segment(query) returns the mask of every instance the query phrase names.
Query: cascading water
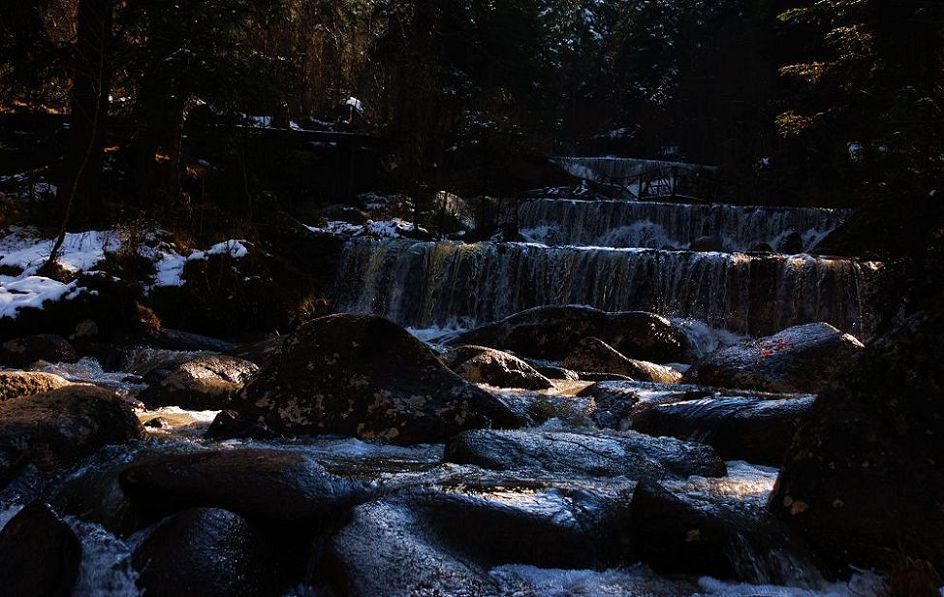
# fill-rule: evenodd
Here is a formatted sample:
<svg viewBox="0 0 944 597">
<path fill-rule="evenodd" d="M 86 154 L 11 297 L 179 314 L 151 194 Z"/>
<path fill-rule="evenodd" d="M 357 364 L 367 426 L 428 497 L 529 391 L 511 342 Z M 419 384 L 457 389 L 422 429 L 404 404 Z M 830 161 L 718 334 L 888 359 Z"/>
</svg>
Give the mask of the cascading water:
<svg viewBox="0 0 944 597">
<path fill-rule="evenodd" d="M 356 239 L 349 241 L 342 260 L 336 298 L 337 310 L 380 314 L 403 325 L 421 328 L 463 326 L 493 321 L 534 306 L 561 304 L 585 304 L 609 311 L 644 310 L 674 316 L 699 319 L 712 326 L 750 334 L 769 334 L 797 324 L 823 320 L 855 335 L 868 335 L 866 299 L 870 265 L 847 259 L 665 251 L 656 250 L 556 247 L 528 244 L 474 244 L 416 242 L 403 240 L 383 242 Z"/>
<path fill-rule="evenodd" d="M 724 205 L 696 205 L 656 202 L 540 199 L 523 203 L 518 210 L 518 225 L 523 234 L 531 240 L 550 245 L 572 245 L 613 247 L 686 248 L 692 241 L 705 236 L 718 236 L 727 251 L 748 251 L 761 242 L 776 248 L 782 238 L 791 232 L 796 232 L 802 236 L 804 250 L 810 250 L 850 214 L 847 210 L 815 208 L 767 207 Z"/>
</svg>

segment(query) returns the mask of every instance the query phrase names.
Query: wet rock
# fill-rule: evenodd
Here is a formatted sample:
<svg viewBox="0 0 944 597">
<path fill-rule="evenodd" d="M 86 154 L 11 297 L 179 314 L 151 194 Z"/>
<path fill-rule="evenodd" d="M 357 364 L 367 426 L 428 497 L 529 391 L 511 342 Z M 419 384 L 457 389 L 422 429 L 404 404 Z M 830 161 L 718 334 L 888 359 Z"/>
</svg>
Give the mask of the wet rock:
<svg viewBox="0 0 944 597">
<path fill-rule="evenodd" d="M 578 393 L 577 398 L 589 398 L 594 401 L 592 419 L 596 426 L 605 429 L 625 430 L 631 426 L 630 417 L 638 403 L 651 404 L 684 400 L 692 400 L 712 395 L 712 391 L 708 389 L 701 389 L 694 386 L 674 386 L 642 382 L 602 381 L 589 386 Z"/>
<path fill-rule="evenodd" d="M 11 340 L 0 345 L 0 366 L 5 366 L 19 368 L 25 368 L 38 361 L 44 361 L 52 363 L 73 363 L 79 360 L 79 356 L 70 342 L 60 336 L 50 334 L 40 334 Z"/>
<path fill-rule="evenodd" d="M 489 348 L 476 346 L 459 346 L 451 351 L 449 367 L 465 379 L 473 383 L 480 383 L 502 388 L 517 388 L 531 390 L 541 390 L 553 388 L 553 384 L 527 363 L 513 355 Z"/>
<path fill-rule="evenodd" d="M 180 351 L 199 351 L 226 352 L 235 348 L 234 344 L 220 339 L 184 331 L 166 328 L 162 328 L 150 337 L 151 342 L 155 346 L 169 350 Z"/>
<path fill-rule="evenodd" d="M 10 520 L 0 533 L 0 593 L 7 597 L 22 597 L 45 596 L 65 597 L 70 595 L 78 574 L 81 557 L 81 545 L 71 528 L 46 504 L 37 502 L 25 507 Z"/>
<path fill-rule="evenodd" d="M 570 491 L 548 490 L 526 491 L 518 501 L 507 498 L 514 489 L 477 487 L 475 495 L 429 490 L 413 491 L 356 508 L 350 524 L 332 541 L 331 554 L 335 568 L 343 579 L 341 590 L 357 595 L 478 594 L 496 592 L 487 572 L 493 566 L 515 563 L 551 568 L 587 568 L 619 565 L 624 559 L 620 530 L 627 508 L 620 500 L 609 501 L 592 492 L 578 489 Z"/>
<path fill-rule="evenodd" d="M 234 513 L 218 509 L 193 509 L 178 514 L 160 523 L 133 553 L 132 562 L 139 575 L 137 583 L 142 592 L 150 596 L 198 595 L 208 597 L 267 596 L 283 594 L 302 577 L 298 564 L 292 565 L 292 559 L 276 538 Z"/>
<path fill-rule="evenodd" d="M 804 252 L 804 244 L 802 236 L 797 231 L 792 231 L 785 236 L 779 243 L 777 248 L 779 253 L 790 255 L 800 254 Z"/>
<path fill-rule="evenodd" d="M 444 460 L 460 464 L 471 464 L 494 470 L 533 470 L 565 475 L 600 477 L 625 476 L 634 480 L 645 479 L 654 480 L 677 476 L 684 478 L 691 475 L 720 476 L 725 474 L 725 465 L 712 448 L 703 445 L 686 443 L 672 438 L 655 438 L 632 432 L 618 433 L 586 433 L 535 431 L 507 431 L 473 430 L 457 435 L 446 444 Z"/>
<path fill-rule="evenodd" d="M 498 322 L 486 325 L 461 335 L 454 341 L 455 345 L 472 344 L 507 350 L 527 357 L 559 360 L 568 356 L 578 342 L 587 337 L 597 337 L 627 357 L 661 363 L 672 362 L 692 362 L 696 355 L 695 348 L 682 329 L 663 317 L 646 312 L 627 312 L 609 313 L 588 307 L 571 305 L 538 307 L 518 313 Z"/>
<path fill-rule="evenodd" d="M 240 390 L 248 380 L 259 368 L 252 362 L 229 356 L 216 355 L 200 357 L 182 364 L 171 371 L 158 382 L 150 386 L 140 393 L 138 397 L 151 409 L 166 406 L 177 406 L 190 410 L 222 410 L 234 394 Z"/>
<path fill-rule="evenodd" d="M 11 453 L 47 472 L 72 463 L 109 444 L 121 444 L 145 437 L 142 426 L 125 402 L 114 393 L 89 385 L 71 385 L 57 390 L 0 402 L 0 450 Z"/>
<path fill-rule="evenodd" d="M 339 434 L 406 444 L 440 441 L 462 430 L 481 427 L 515 427 L 522 423 L 501 401 L 447 369 L 430 349 L 399 326 L 379 317 L 368 315 L 340 314 L 317 319 L 302 327 L 285 345 L 281 358 L 258 373 L 234 400 L 231 407 L 245 420 L 262 423 L 274 432 L 288 434 Z"/>
<path fill-rule="evenodd" d="M 790 449 L 769 505 L 774 514 L 802 533 L 805 539 L 838 569 L 849 565 L 886 570 L 907 558 L 929 561 L 939 572 L 944 570 L 944 511 L 940 500 L 944 493 L 944 375 L 944 300 L 940 297 L 925 310 L 917 312 L 865 349 L 860 360 L 816 401 Z"/>
<path fill-rule="evenodd" d="M 11 371 L 0 371 L 0 401 L 42 393 L 68 386 L 71 382 L 57 375 L 39 372 Z"/>
<path fill-rule="evenodd" d="M 685 374 L 682 382 L 721 387 L 741 388 L 775 392 L 820 392 L 850 368 L 855 358 L 865 348 L 859 340 L 825 323 L 814 323 L 790 328 L 770 337 L 748 341 L 719 350 L 699 362 Z"/>
<path fill-rule="evenodd" d="M 330 474 L 314 459 L 302 453 L 272 450 L 241 449 L 154 456 L 145 458 L 127 467 L 120 476 L 121 487 L 139 509 L 153 517 L 159 517 L 188 508 L 199 507 L 218 507 L 236 512 L 248 518 L 286 522 L 299 522 L 321 520 L 336 516 L 366 496 L 366 489 L 359 483 Z"/>
<path fill-rule="evenodd" d="M 240 346 L 227 352 L 231 356 L 250 361 L 261 367 L 266 366 L 281 353 L 282 347 L 288 336 L 279 336 L 251 344 Z"/>
<path fill-rule="evenodd" d="M 144 427 L 151 429 L 166 429 L 171 427 L 171 423 L 166 419 L 162 417 L 154 417 L 144 423 Z"/>
<path fill-rule="evenodd" d="M 682 377 L 680 373 L 672 368 L 634 359 L 629 359 L 598 338 L 590 337 L 582 340 L 575 346 L 573 350 L 562 362 L 563 367 L 580 372 L 603 373 L 623 375 L 635 380 L 665 383 L 677 383 Z"/>
<path fill-rule="evenodd" d="M 689 251 L 706 252 L 724 252 L 724 247 L 722 239 L 718 236 L 702 236 L 691 242 L 688 248 Z"/>
<path fill-rule="evenodd" d="M 799 426 L 812 406 L 815 398 L 788 398 L 781 400 L 761 400 L 733 397 L 712 397 L 698 400 L 658 404 L 638 411 L 632 418 L 632 428 L 641 433 L 656 436 L 667 436 L 707 444 L 715 448 L 724 460 L 744 460 L 752 463 L 780 466 Z"/>
<path fill-rule="evenodd" d="M 629 530 L 637 558 L 661 574 L 688 574 L 749 583 L 800 586 L 813 586 L 821 580 L 815 566 L 797 539 L 772 517 L 765 513 L 762 506 L 763 495 L 740 495 L 739 491 L 756 491 L 755 487 L 725 487 L 725 480 L 718 480 L 714 489 L 710 487 L 685 486 L 669 491 L 658 483 L 640 482 L 635 489 L 630 510 Z"/>
<path fill-rule="evenodd" d="M 354 510 L 350 521 L 331 541 L 329 551 L 328 575 L 334 580 L 335 590 L 340 594 L 362 597 L 385 595 L 392 597 L 420 595 L 438 595 L 499 596 L 498 587 L 485 567 L 441 548 L 423 521 L 414 515 L 407 504 L 400 501 L 379 501 L 360 506 Z"/>
</svg>

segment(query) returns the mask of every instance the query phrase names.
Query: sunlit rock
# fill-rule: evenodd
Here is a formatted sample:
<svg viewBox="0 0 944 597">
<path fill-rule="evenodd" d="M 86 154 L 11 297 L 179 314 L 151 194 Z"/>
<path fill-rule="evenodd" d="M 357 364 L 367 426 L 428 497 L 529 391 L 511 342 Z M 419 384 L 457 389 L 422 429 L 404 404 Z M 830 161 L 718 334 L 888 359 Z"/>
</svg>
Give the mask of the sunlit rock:
<svg viewBox="0 0 944 597">
<path fill-rule="evenodd" d="M 575 346 L 573 350 L 562 362 L 563 367 L 580 372 L 605 373 L 623 375 L 635 380 L 665 383 L 677 383 L 683 375 L 672 368 L 645 361 L 627 358 L 612 347 L 598 338 L 590 337 L 582 340 Z"/>
<path fill-rule="evenodd" d="M 450 368 L 469 382 L 480 383 L 502 388 L 517 388 L 531 390 L 541 390 L 553 388 L 553 384 L 529 364 L 513 355 L 485 347 L 463 345 L 452 349 L 448 354 Z"/>
</svg>

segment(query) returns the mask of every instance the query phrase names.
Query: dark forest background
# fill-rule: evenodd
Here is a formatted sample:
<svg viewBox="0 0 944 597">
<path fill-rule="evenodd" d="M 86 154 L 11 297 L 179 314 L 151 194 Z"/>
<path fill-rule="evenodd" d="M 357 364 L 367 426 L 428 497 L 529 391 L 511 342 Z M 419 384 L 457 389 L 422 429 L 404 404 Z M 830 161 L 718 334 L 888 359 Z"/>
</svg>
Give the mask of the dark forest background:
<svg viewBox="0 0 944 597">
<path fill-rule="evenodd" d="M 419 194 L 444 190 L 465 196 L 513 194 L 544 183 L 548 155 L 616 155 L 720 165 L 710 199 L 745 203 L 856 206 L 880 196 L 903 196 L 933 188 L 944 168 L 944 3 L 937 0 L 471 0 L 20 0 L 0 5 L 0 174 L 29 176 L 55 184 L 56 220 L 71 208 L 72 223 L 131 213 L 190 219 L 202 208 L 246 218 L 276 204 L 301 214 L 369 189 Z"/>
</svg>

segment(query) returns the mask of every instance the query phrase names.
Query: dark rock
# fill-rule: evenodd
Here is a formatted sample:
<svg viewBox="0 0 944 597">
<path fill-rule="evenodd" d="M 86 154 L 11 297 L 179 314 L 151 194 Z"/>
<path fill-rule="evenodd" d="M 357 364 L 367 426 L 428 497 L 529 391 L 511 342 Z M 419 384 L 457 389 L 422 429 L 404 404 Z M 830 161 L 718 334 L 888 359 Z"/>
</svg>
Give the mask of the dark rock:
<svg viewBox="0 0 944 597">
<path fill-rule="evenodd" d="M 665 383 L 676 383 L 683 377 L 679 372 L 671 368 L 644 361 L 629 359 L 598 338 L 590 337 L 582 340 L 575 346 L 573 350 L 562 362 L 563 367 L 580 372 L 603 373 L 623 375 L 635 380 Z"/>
<path fill-rule="evenodd" d="M 774 253 L 775 251 L 771 245 L 767 243 L 760 243 L 751 247 L 749 252 L 754 253 Z"/>
<path fill-rule="evenodd" d="M 241 418 L 238 412 L 229 409 L 222 411 L 215 417 L 206 433 L 206 437 L 213 439 L 225 439 L 237 437 L 248 439 L 272 439 L 278 437 L 261 422 Z"/>
<path fill-rule="evenodd" d="M 190 410 L 222 410 L 234 394 L 242 389 L 247 380 L 258 371 L 258 366 L 249 361 L 230 356 L 214 355 L 200 357 L 179 365 L 157 383 L 150 386 L 140 393 L 138 397 L 150 408 L 169 406 L 176 406 Z"/>
<path fill-rule="evenodd" d="M 940 573 L 944 568 L 944 510 L 941 506 L 944 489 L 944 339 L 944 300 L 940 296 L 924 310 L 912 314 L 902 325 L 870 344 L 854 367 L 843 373 L 837 383 L 817 400 L 795 438 L 770 501 L 770 508 L 777 516 L 802 533 L 805 539 L 836 567 L 851 565 L 888 571 L 894 564 L 907 558 L 928 561 Z"/>
<path fill-rule="evenodd" d="M 703 445 L 686 443 L 672 438 L 655 438 L 632 432 L 618 433 L 579 433 L 567 432 L 474 430 L 459 434 L 447 443 L 444 456 L 445 461 L 461 464 L 471 464 L 494 470 L 534 470 L 559 474 L 592 477 L 608 477 L 625 476 L 634 480 L 645 479 L 655 480 L 676 476 L 684 478 L 693 475 L 720 476 L 725 474 L 725 465 L 712 448 Z"/>
<path fill-rule="evenodd" d="M 160 348 L 178 351 L 200 351 L 223 352 L 235 349 L 236 345 L 227 341 L 219 339 L 184 331 L 165 328 L 161 328 L 158 332 L 150 337 L 151 344 Z"/>
<path fill-rule="evenodd" d="M 72 383 L 57 375 L 39 372 L 11 371 L 0 371 L 0 401 L 42 393 L 68 386 Z"/>
<path fill-rule="evenodd" d="M 405 444 L 440 441 L 464 429 L 493 426 L 516 427 L 522 422 L 499 400 L 448 370 L 430 349 L 399 326 L 379 317 L 368 315 L 340 314 L 317 319 L 304 326 L 286 343 L 280 358 L 258 373 L 234 400 L 231 406 L 243 420 L 262 423 L 274 432 L 288 434 L 341 434 Z"/>
<path fill-rule="evenodd" d="M 679 488 L 670 492 L 658 483 L 642 482 L 636 486 L 632 500 L 629 527 L 636 556 L 644 563 L 662 574 L 689 574 L 750 583 L 801 586 L 814 586 L 821 580 L 815 566 L 797 539 L 784 527 L 764 512 L 761 499 L 737 494 L 739 488 L 726 489 L 724 480 L 719 480 L 716 487 L 711 487 L 712 479 L 707 487 L 692 486 Z"/>
<path fill-rule="evenodd" d="M 592 420 L 598 427 L 622 430 L 628 429 L 631 423 L 630 416 L 639 402 L 651 403 L 672 402 L 683 400 L 692 400 L 711 395 L 711 390 L 697 388 L 693 386 L 668 386 L 639 382 L 603 381 L 589 386 L 577 394 L 577 398 L 592 398 L 594 402 Z"/>
<path fill-rule="evenodd" d="M 24 508 L 12 518 L 0 532 L 0 591 L 6 597 L 21 597 L 46 596 L 65 597 L 72 594 L 72 588 L 78 576 L 82 548 L 72 529 L 47 505 L 37 502 Z"/>
<path fill-rule="evenodd" d="M 108 444 L 120 444 L 145 437 L 143 428 L 126 403 L 114 393 L 89 385 L 71 385 L 57 390 L 0 402 L 0 449 L 17 455 L 47 472 L 75 462 Z"/>
<path fill-rule="evenodd" d="M 658 404 L 639 410 L 632 418 L 632 429 L 642 433 L 655 436 L 667 436 L 707 444 L 715 448 L 724 460 L 745 460 L 752 463 L 780 466 L 799 425 L 813 405 L 814 397 L 774 400 L 761 400 L 733 397 L 711 398 L 698 400 Z"/>
<path fill-rule="evenodd" d="M 362 225 L 367 223 L 370 218 L 370 215 L 353 206 L 338 204 L 327 206 L 323 209 L 321 214 L 324 219 L 331 221 L 339 221 L 357 225 Z"/>
<path fill-rule="evenodd" d="M 473 383 L 480 383 L 502 388 L 517 388 L 531 390 L 541 390 L 553 388 L 553 384 L 526 362 L 510 354 L 486 347 L 470 346 L 459 346 L 451 351 L 449 367 L 465 379 Z"/>
<path fill-rule="evenodd" d="M 722 239 L 718 236 L 702 236 L 691 242 L 688 248 L 689 251 L 706 252 L 724 252 L 724 247 Z"/>
<path fill-rule="evenodd" d="M 278 336 L 273 338 L 247 345 L 243 345 L 226 352 L 231 356 L 250 361 L 262 368 L 267 365 L 280 354 L 283 345 L 288 336 Z"/>
<path fill-rule="evenodd" d="M 171 427 L 170 422 L 166 419 L 162 417 L 154 417 L 144 423 L 144 427 L 152 429 L 165 429 Z"/>
<path fill-rule="evenodd" d="M 741 388 L 775 392 L 819 392 L 850 368 L 854 359 L 863 349 L 862 343 L 851 335 L 843 333 L 827 323 L 814 323 L 790 328 L 770 337 L 749 341 L 719 350 L 698 363 L 684 375 L 683 382 L 721 387 Z"/>
<path fill-rule="evenodd" d="M 365 497 L 366 489 L 359 483 L 330 474 L 314 459 L 302 453 L 272 450 L 241 449 L 237 450 L 212 451 L 147 457 L 127 467 L 120 477 L 121 486 L 137 507 L 156 518 L 191 507 L 218 507 L 236 512 L 248 518 L 286 522 L 312 521 L 326 519 L 337 515 Z"/>
<path fill-rule="evenodd" d="M 804 244 L 802 236 L 797 231 L 792 231 L 785 236 L 778 245 L 777 249 L 779 253 L 790 255 L 800 254 L 804 252 Z"/>
<path fill-rule="evenodd" d="M 475 495 L 429 490 L 413 491 L 359 507 L 354 512 L 351 523 L 334 538 L 331 547 L 332 566 L 341 578 L 341 592 L 357 595 L 492 594 L 497 591 L 487 572 L 490 568 L 504 564 L 523 564 L 549 568 L 589 568 L 618 565 L 625 562 L 620 534 L 622 517 L 628 508 L 619 500 L 609 501 L 592 492 L 581 490 L 538 490 L 542 507 L 529 507 L 527 500 L 520 502 L 489 498 L 489 491 L 508 493 L 508 488 L 477 487 Z"/>
<path fill-rule="evenodd" d="M 590 382 L 611 382 L 616 381 L 631 382 L 635 381 L 631 377 L 624 375 L 612 373 L 577 372 L 578 379 L 581 381 Z"/>
<path fill-rule="evenodd" d="M 627 312 L 609 313 L 588 307 L 571 305 L 538 307 L 521 312 L 498 322 L 486 325 L 462 334 L 454 341 L 454 345 L 469 344 L 486 346 L 510 351 L 527 357 L 559 360 L 568 356 L 579 341 L 587 337 L 597 337 L 613 347 L 625 356 L 659 363 L 672 362 L 692 362 L 698 354 L 682 329 L 661 316 L 643 312 Z"/>
<path fill-rule="evenodd" d="M 136 585 L 148 596 L 168 596 L 191 595 L 229 597 L 282 595 L 302 577 L 301 567 L 282 544 L 266 531 L 231 512 L 218 509 L 195 509 L 182 512 L 160 523 L 133 553 L 132 562 L 139 575 Z"/>
<path fill-rule="evenodd" d="M 52 363 L 73 363 L 79 360 L 79 356 L 72 345 L 64 338 L 51 334 L 41 334 L 10 340 L 0 345 L 0 365 L 17 368 L 25 368 L 38 361 L 44 361 Z"/>
</svg>

